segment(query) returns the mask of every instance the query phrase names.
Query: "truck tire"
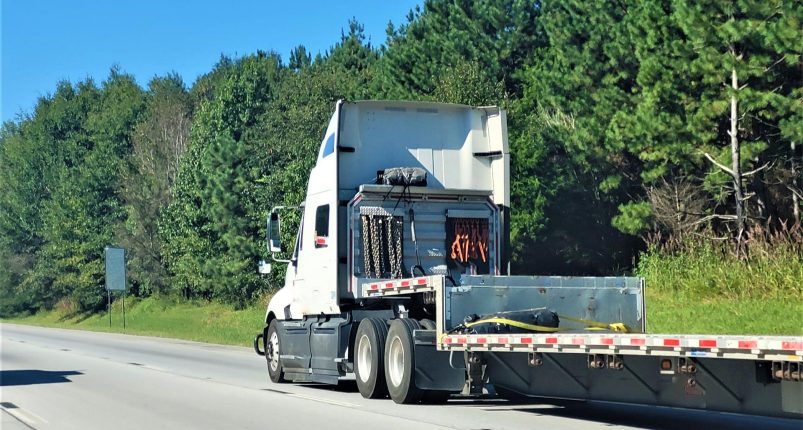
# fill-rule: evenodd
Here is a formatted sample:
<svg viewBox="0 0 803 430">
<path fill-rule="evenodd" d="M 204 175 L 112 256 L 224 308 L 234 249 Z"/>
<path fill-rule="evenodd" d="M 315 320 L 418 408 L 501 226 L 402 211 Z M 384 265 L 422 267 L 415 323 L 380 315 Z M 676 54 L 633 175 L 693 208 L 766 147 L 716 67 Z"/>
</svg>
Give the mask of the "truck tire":
<svg viewBox="0 0 803 430">
<path fill-rule="evenodd" d="M 277 383 L 281 383 L 286 382 L 284 375 L 283 368 L 281 364 L 280 355 L 281 350 L 279 340 L 279 335 L 277 330 L 278 320 L 275 319 L 270 322 L 269 327 L 265 336 L 265 354 L 269 376 L 272 382 Z"/>
<path fill-rule="evenodd" d="M 420 401 L 424 392 L 415 385 L 415 365 L 413 331 L 421 327 L 416 320 L 404 318 L 391 321 L 385 348 L 385 377 L 389 394 L 396 403 L 403 404 L 416 403 Z"/>
<path fill-rule="evenodd" d="M 384 362 L 385 343 L 388 333 L 387 323 L 383 320 L 378 318 L 368 318 L 361 321 L 356 332 L 354 350 L 354 370 L 357 384 L 360 394 L 365 398 L 373 399 L 387 397 L 387 386 L 385 381 Z"/>
</svg>

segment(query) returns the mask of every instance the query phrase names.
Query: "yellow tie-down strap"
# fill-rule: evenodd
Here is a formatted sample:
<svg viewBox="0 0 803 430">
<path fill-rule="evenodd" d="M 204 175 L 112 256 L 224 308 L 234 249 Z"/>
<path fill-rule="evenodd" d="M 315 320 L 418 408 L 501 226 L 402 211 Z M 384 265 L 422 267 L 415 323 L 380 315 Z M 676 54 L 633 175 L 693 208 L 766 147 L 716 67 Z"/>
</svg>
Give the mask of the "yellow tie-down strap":
<svg viewBox="0 0 803 430">
<path fill-rule="evenodd" d="M 507 325 L 527 330 L 538 332 L 556 332 L 573 330 L 568 328 L 550 327 L 532 324 L 510 319 L 498 317 L 491 317 L 464 324 L 465 327 L 470 327 L 482 324 L 495 323 Z M 623 323 L 619 322 L 611 323 L 607 323 L 558 315 L 558 319 L 581 323 L 585 325 L 587 330 L 610 330 L 616 332 L 627 333 L 631 330 Z"/>
</svg>

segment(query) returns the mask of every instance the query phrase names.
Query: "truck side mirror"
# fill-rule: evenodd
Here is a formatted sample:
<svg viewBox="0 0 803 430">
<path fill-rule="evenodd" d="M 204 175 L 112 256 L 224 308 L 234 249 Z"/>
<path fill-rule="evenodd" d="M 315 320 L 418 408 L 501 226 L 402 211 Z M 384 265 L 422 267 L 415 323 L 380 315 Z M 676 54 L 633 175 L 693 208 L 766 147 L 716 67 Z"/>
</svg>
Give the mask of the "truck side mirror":
<svg viewBox="0 0 803 430">
<path fill-rule="evenodd" d="M 272 212 L 269 216 L 267 222 L 267 238 L 268 250 L 273 253 L 277 253 L 281 252 L 280 229 L 280 220 L 278 212 Z"/>
</svg>

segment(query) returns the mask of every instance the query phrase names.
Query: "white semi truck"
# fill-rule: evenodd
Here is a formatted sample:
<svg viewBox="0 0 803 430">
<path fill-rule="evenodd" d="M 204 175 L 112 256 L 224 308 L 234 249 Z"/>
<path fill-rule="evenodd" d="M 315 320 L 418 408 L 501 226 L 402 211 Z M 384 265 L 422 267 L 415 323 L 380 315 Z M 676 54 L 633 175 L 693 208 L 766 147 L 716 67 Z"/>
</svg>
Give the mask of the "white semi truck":
<svg viewBox="0 0 803 430">
<path fill-rule="evenodd" d="M 443 402 L 454 393 L 473 394 L 491 391 L 537 396 L 588 399 L 704 409 L 797 418 L 803 417 L 803 336 L 646 335 L 644 280 L 631 277 L 556 277 L 511 276 L 509 272 L 509 156 L 505 111 L 499 108 L 416 102 L 379 101 L 337 102 L 310 176 L 305 201 L 295 208 L 277 207 L 268 218 L 268 247 L 275 261 L 287 263 L 284 287 L 273 296 L 266 311 L 264 330 L 254 338 L 255 352 L 266 357 L 270 380 L 335 384 L 353 371 L 360 393 L 367 398 L 391 397 L 396 403 Z M 280 213 L 300 210 L 301 220 L 292 251 L 286 260 L 280 238 Z"/>
</svg>

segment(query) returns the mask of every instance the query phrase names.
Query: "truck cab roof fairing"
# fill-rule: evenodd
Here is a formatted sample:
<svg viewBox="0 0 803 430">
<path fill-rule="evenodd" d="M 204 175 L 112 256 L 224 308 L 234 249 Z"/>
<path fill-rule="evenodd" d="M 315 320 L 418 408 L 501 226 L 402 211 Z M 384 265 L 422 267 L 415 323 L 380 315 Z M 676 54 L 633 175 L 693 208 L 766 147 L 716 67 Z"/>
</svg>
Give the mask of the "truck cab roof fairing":
<svg viewBox="0 0 803 430">
<path fill-rule="evenodd" d="M 381 101 L 361 101 L 342 103 L 337 146 L 349 150 L 340 152 L 338 175 L 339 189 L 354 192 L 360 185 L 374 183 L 377 172 L 392 167 L 422 167 L 427 171 L 428 188 L 479 189 L 494 190 L 493 199 L 496 204 L 509 206 L 509 154 L 506 129 L 506 113 L 498 107 L 484 107 L 476 108 L 463 105 L 421 102 Z"/>
</svg>

